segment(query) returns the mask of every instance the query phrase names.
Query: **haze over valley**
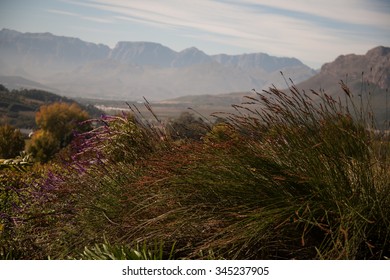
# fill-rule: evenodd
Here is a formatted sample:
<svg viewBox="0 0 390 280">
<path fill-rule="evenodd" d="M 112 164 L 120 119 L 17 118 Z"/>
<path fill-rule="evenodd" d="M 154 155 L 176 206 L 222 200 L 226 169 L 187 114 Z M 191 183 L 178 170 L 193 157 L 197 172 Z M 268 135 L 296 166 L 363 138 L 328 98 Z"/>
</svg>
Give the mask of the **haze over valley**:
<svg viewBox="0 0 390 280">
<path fill-rule="evenodd" d="M 315 71 L 295 58 L 269 56 L 264 53 L 254 53 L 238 55 L 208 55 L 195 47 L 191 47 L 179 52 L 174 51 L 158 43 L 146 42 L 120 42 L 112 49 L 105 45 L 86 42 L 76 38 L 57 36 L 47 33 L 22 33 L 4 28 L 0 33 L 0 76 L 17 76 L 40 83 L 44 87 L 52 89 L 59 94 L 74 97 L 84 97 L 123 100 L 140 100 L 144 96 L 152 100 L 162 100 L 187 95 L 215 94 L 242 91 L 249 91 L 254 88 L 260 90 L 273 84 L 279 87 L 284 87 L 285 83 L 281 76 L 280 72 L 297 82 L 303 81 L 314 75 Z M 25 80 L 21 86 L 26 86 Z"/>
</svg>

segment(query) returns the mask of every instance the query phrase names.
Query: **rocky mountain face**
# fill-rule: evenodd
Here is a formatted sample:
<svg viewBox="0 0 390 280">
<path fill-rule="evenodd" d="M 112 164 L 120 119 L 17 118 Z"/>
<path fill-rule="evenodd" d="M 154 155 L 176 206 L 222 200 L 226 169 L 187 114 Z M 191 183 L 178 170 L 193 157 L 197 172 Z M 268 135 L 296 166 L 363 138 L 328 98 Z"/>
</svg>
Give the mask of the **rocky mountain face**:
<svg viewBox="0 0 390 280">
<path fill-rule="evenodd" d="M 223 54 L 211 56 L 194 47 L 178 52 L 160 44 L 148 42 L 120 42 L 112 49 L 104 45 L 85 42 L 76 38 L 56 36 L 49 33 L 22 33 L 12 30 L 2 29 L 0 33 L 0 76 L 18 76 L 33 80 L 51 88 L 57 89 L 57 93 L 64 95 L 133 100 L 139 99 L 143 96 L 156 100 L 161 100 L 186 95 L 211 94 L 238 91 L 247 91 L 253 88 L 259 90 L 272 84 L 279 86 L 285 86 L 284 81 L 280 75 L 280 71 L 296 82 L 300 82 L 314 75 L 315 71 L 294 58 L 285 58 L 275 57 L 260 53 L 237 55 L 229 55 Z"/>
<path fill-rule="evenodd" d="M 390 87 L 390 48 L 388 47 L 379 46 L 370 50 L 364 55 L 358 55 L 352 54 L 339 56 L 334 62 L 324 64 L 321 70 L 321 75 L 329 75 L 335 77 L 340 77 L 345 76 L 348 72 L 349 79 L 353 81 L 362 79 L 369 83 L 378 85 L 380 88 L 385 89 Z"/>
<path fill-rule="evenodd" d="M 340 85 L 341 80 L 347 85 L 351 92 L 354 105 L 358 110 L 369 111 L 373 113 L 378 127 L 383 127 L 388 128 L 388 117 L 390 108 L 388 103 L 390 100 L 388 90 L 390 87 L 390 47 L 379 46 L 370 50 L 364 55 L 349 54 L 339 56 L 332 62 L 323 65 L 320 72 L 307 80 L 298 84 L 297 87 L 308 92 L 312 89 L 318 92 L 323 91 L 334 98 L 343 101 L 345 100 L 345 94 Z"/>
<path fill-rule="evenodd" d="M 332 62 L 324 64 L 321 69 L 320 72 L 309 79 L 299 84 L 302 89 L 324 89 L 326 90 L 338 88 L 340 80 L 343 80 L 347 85 L 351 87 L 351 90 L 360 91 L 362 86 L 370 86 L 379 90 L 387 90 L 390 86 L 390 47 L 379 46 L 370 50 L 364 55 L 349 54 L 347 55 L 341 55 Z"/>
</svg>

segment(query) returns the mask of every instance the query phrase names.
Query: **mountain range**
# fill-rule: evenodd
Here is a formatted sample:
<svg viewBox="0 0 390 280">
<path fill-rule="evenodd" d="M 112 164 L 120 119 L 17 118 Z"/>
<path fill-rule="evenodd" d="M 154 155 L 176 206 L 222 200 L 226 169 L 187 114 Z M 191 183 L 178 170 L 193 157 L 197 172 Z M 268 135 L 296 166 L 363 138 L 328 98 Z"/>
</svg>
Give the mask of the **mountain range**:
<svg viewBox="0 0 390 280">
<path fill-rule="evenodd" d="M 306 92 L 314 101 L 319 97 L 310 94 L 312 89 L 321 95 L 325 93 L 335 99 L 341 101 L 345 106 L 346 94 L 340 85 L 343 83 L 349 88 L 352 101 L 355 105 L 348 104 L 351 110 L 356 110 L 360 112 L 361 106 L 365 112 L 372 112 L 377 127 L 385 128 L 389 128 L 390 106 L 390 97 L 388 91 L 390 87 L 390 47 L 378 46 L 368 51 L 363 55 L 350 54 L 346 55 L 341 55 L 331 62 L 324 64 L 318 73 L 305 81 L 298 83 L 293 82 L 298 90 Z M 215 108 L 225 105 L 225 108 L 217 108 L 221 111 L 226 112 L 229 108 L 228 104 L 239 104 L 244 101 L 248 101 L 245 96 L 257 97 L 253 92 L 195 96 L 186 96 L 165 101 L 165 103 L 172 104 L 181 104 L 183 108 L 187 106 L 200 110 L 204 107 L 210 106 Z M 284 91 L 288 94 L 288 89 Z"/>
<path fill-rule="evenodd" d="M 271 56 L 264 53 L 254 53 L 238 55 L 229 55 L 223 54 L 209 55 L 194 47 L 188 48 L 179 52 L 157 43 L 149 42 L 118 42 L 114 48 L 101 44 L 85 42 L 77 38 L 58 36 L 48 33 L 23 33 L 3 28 L 0 32 L 0 78 L 14 81 L 13 86 L 17 87 L 16 77 L 22 77 L 24 85 L 28 84 L 25 80 L 30 80 L 54 91 L 59 94 L 72 97 L 100 98 L 118 100 L 139 100 L 144 96 L 152 100 L 162 100 L 187 95 L 215 94 L 250 90 L 254 88 L 261 90 L 273 84 L 277 86 L 286 86 L 280 74 L 281 71 L 296 82 L 301 82 L 315 75 L 316 71 L 305 65 L 296 58 L 278 57 Z"/>
</svg>

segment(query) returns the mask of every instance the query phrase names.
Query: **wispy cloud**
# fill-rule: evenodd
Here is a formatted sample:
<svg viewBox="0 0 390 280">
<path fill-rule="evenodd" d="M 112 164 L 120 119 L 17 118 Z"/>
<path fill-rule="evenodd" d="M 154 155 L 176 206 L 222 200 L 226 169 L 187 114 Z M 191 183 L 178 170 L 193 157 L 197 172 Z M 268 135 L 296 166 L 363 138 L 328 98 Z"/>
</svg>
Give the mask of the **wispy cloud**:
<svg viewBox="0 0 390 280">
<path fill-rule="evenodd" d="M 203 0 L 193 1 L 171 0 L 162 1 L 156 0 L 135 1 L 115 0 L 96 0 L 76 1 L 68 0 L 69 3 L 102 11 L 112 14 L 111 19 L 101 19 L 82 16 L 80 18 L 99 21 L 128 21 L 165 29 L 176 29 L 186 36 L 229 45 L 256 51 L 260 50 L 272 54 L 283 54 L 289 56 L 303 57 L 308 61 L 318 61 L 318 54 L 328 55 L 327 59 L 331 59 L 340 53 L 341 49 L 347 49 L 353 46 L 355 50 L 357 45 L 366 50 L 372 46 L 376 32 L 383 34 L 390 32 L 389 9 L 387 2 L 360 0 L 343 0 L 313 1 L 301 0 L 291 1 L 275 0 L 271 1 L 263 0 L 237 0 L 221 1 Z"/>
<path fill-rule="evenodd" d="M 75 13 L 62 10 L 52 9 L 46 9 L 47 12 L 57 14 L 68 16 L 75 17 L 82 19 L 99 23 L 104 23 L 104 24 L 108 23 L 112 23 L 115 22 L 111 19 L 103 18 L 88 16 L 83 15 Z"/>
<path fill-rule="evenodd" d="M 389 30 L 390 28 L 389 14 L 390 10 L 390 3 L 382 1 L 346 0 L 341 1 L 339 0 L 317 1 L 297 0 L 292 1 L 276 0 L 271 1 L 263 0 L 241 0 L 243 1 L 235 1 L 240 4 L 247 3 L 245 4 L 261 5 L 286 11 L 291 11 L 318 17 L 343 23 L 362 25 L 368 25 L 372 26 L 383 27 Z"/>
</svg>

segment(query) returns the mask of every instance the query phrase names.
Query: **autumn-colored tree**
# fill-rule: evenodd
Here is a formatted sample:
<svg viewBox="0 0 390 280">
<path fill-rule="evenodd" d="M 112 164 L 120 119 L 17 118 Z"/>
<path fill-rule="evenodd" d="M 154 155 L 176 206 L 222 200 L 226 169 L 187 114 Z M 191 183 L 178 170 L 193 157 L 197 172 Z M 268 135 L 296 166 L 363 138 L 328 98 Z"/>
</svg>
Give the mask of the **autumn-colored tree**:
<svg viewBox="0 0 390 280">
<path fill-rule="evenodd" d="M 18 156 L 20 152 L 24 149 L 24 145 L 25 145 L 23 136 L 19 129 L 16 129 L 15 127 L 8 125 L 2 125 L 4 126 L 0 126 L 0 157 L 3 158 L 12 158 Z"/>
<path fill-rule="evenodd" d="M 73 133 L 76 131 L 84 131 L 87 127 L 79 125 L 81 122 L 86 120 L 89 118 L 88 113 L 82 110 L 77 104 L 59 103 L 53 103 L 53 104 L 41 106 L 40 110 L 36 115 L 36 122 L 40 129 L 36 132 L 32 138 L 28 149 L 33 155 L 37 159 L 44 162 L 48 161 L 50 158 L 62 148 L 68 145 L 71 141 L 73 137 Z"/>
<path fill-rule="evenodd" d="M 41 162 L 46 162 L 50 160 L 56 152 L 57 153 L 60 149 L 60 144 L 58 140 L 54 138 L 52 134 L 43 130 L 39 130 L 32 136 L 31 143 L 29 146 L 28 151 L 33 155 L 34 159 L 35 159 Z"/>
<path fill-rule="evenodd" d="M 54 138 L 60 142 L 60 146 L 63 147 L 67 145 L 71 140 L 73 132 L 76 128 L 80 129 L 79 124 L 83 121 L 89 118 L 88 113 L 84 111 L 75 103 L 71 104 L 65 103 L 59 103 L 57 102 L 50 105 L 44 105 L 40 107 L 40 111 L 36 115 L 36 122 L 39 127 L 43 130 L 52 134 Z"/>
<path fill-rule="evenodd" d="M 208 132 L 204 138 L 205 143 L 220 143 L 228 141 L 236 141 L 236 143 L 239 139 L 239 136 L 235 129 L 227 123 L 221 123 L 218 123 L 213 126 L 210 132 Z"/>
</svg>

